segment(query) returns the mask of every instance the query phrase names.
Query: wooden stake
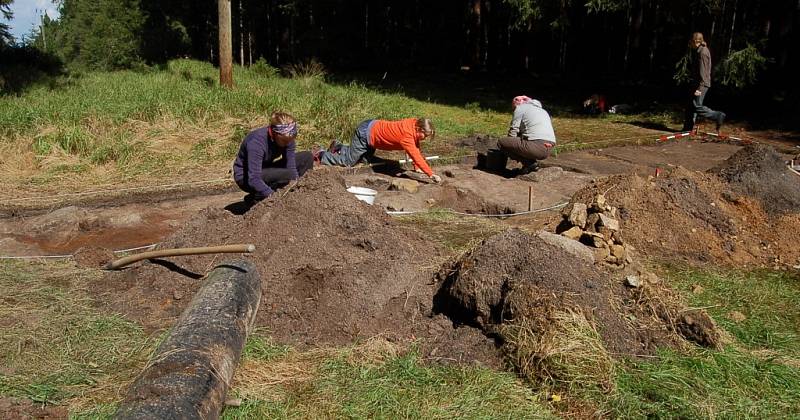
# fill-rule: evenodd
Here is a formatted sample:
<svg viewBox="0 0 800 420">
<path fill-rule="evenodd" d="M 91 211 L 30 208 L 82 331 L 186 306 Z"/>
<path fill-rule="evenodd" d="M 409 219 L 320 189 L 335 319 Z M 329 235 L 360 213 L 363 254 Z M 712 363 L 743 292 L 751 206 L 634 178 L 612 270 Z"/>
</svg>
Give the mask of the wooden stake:
<svg viewBox="0 0 800 420">
<path fill-rule="evenodd" d="M 529 186 L 528 190 L 528 211 L 532 211 L 533 209 L 533 187 L 531 186 Z"/>
</svg>

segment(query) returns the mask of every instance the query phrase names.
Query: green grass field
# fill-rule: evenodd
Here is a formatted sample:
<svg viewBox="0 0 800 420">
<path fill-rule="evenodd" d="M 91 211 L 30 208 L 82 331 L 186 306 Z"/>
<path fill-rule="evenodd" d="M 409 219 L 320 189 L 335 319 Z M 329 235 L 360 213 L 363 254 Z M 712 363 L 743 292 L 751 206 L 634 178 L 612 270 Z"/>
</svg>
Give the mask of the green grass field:
<svg viewBox="0 0 800 420">
<path fill-rule="evenodd" d="M 797 275 L 770 271 L 743 272 L 667 267 L 665 278 L 681 290 L 693 307 L 706 307 L 729 337 L 722 350 L 690 349 L 686 351 L 664 350 L 655 358 L 617 361 L 613 391 L 603 394 L 594 389 L 557 390 L 526 381 L 509 372 L 500 372 L 478 367 L 443 366 L 422 361 L 413 347 L 403 347 L 377 337 L 348 347 L 300 351 L 271 343 L 268 331 L 257 331 L 249 340 L 230 395 L 243 401 L 241 406 L 228 408 L 223 414 L 226 419 L 347 417 L 352 418 L 542 418 L 597 415 L 619 418 L 789 418 L 800 416 L 800 360 L 798 328 L 800 280 Z M 75 268 L 70 262 L 14 262 L 0 265 L 0 318 L 4 324 L 0 340 L 0 397 L 22 397 L 40 404 L 68 405 L 72 418 L 110 418 L 127 387 L 144 366 L 163 333 L 145 335 L 139 327 L 91 304 L 87 289 L 100 272 Z M 741 311 L 747 319 L 735 321 L 728 318 L 731 311 Z M 550 392 L 558 394 L 559 401 L 550 401 Z M 473 225 L 464 228 L 480 233 Z"/>
<path fill-rule="evenodd" d="M 8 197 L 30 196 L 55 191 L 81 191 L 96 185 L 147 185 L 174 179 L 176 175 L 191 173 L 194 179 L 225 178 L 240 141 L 249 130 L 266 124 L 269 113 L 276 109 L 293 113 L 300 123 L 299 146 L 304 149 L 337 138 L 348 141 L 356 124 L 368 118 L 397 119 L 418 116 L 432 118 L 437 130 L 437 138 L 422 145 L 427 153 L 451 156 L 471 152 L 459 149 L 456 140 L 475 134 L 503 135 L 511 114 L 480 108 L 479 100 L 492 103 L 507 102 L 503 98 L 480 96 L 464 106 L 445 105 L 415 99 L 398 90 L 394 92 L 376 91 L 354 82 L 330 83 L 320 73 L 282 77 L 265 65 L 235 69 L 236 88 L 228 91 L 217 86 L 218 71 L 211 64 L 187 60 L 174 60 L 164 67 L 135 72 L 90 73 L 48 86 L 35 87 L 21 96 L 0 96 L 0 156 L 1 192 Z M 554 124 L 562 150 L 590 145 L 654 141 L 659 132 L 640 127 L 641 120 L 656 125 L 669 124 L 674 117 L 670 113 L 600 118 L 581 118 L 560 114 L 554 104 Z"/>
</svg>

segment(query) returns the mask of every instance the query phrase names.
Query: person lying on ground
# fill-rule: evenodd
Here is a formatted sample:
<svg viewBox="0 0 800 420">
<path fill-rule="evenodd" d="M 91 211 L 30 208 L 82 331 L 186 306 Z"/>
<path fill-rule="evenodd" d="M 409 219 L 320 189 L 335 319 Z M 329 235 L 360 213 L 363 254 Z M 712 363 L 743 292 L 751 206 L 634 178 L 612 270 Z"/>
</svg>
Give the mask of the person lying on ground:
<svg viewBox="0 0 800 420">
<path fill-rule="evenodd" d="M 498 148 L 511 159 L 519 161 L 523 166 L 519 174 L 527 174 L 537 169 L 537 161 L 547 159 L 556 143 L 556 139 L 549 114 L 544 110 L 540 101 L 524 96 L 518 96 L 512 99 L 513 117 L 506 137 L 502 138 L 498 141 Z"/>
<path fill-rule="evenodd" d="M 344 145 L 335 140 L 331 144 L 327 151 L 318 146 L 313 151 L 314 159 L 324 165 L 352 167 L 364 158 L 368 159 L 373 156 L 376 150 L 403 150 L 410 156 L 416 170 L 423 172 L 434 182 L 441 182 L 441 177 L 433 172 L 420 150 L 420 141 L 436 136 L 433 125 L 429 119 L 421 118 L 408 118 L 396 121 L 374 119 L 361 122 L 354 131 L 349 145 Z"/>
<path fill-rule="evenodd" d="M 607 110 L 607 105 L 606 98 L 602 95 L 597 94 L 593 94 L 587 99 L 583 103 L 583 112 L 589 115 L 597 115 L 605 113 Z"/>
<path fill-rule="evenodd" d="M 711 85 L 711 71 L 712 65 L 710 52 L 704 39 L 703 34 L 695 31 L 689 41 L 689 47 L 691 50 L 691 60 L 692 66 L 690 75 L 691 79 L 690 83 L 683 127 L 683 131 L 693 131 L 697 115 L 710 119 L 715 122 L 717 134 L 718 134 L 727 115 L 723 112 L 713 110 L 703 104 L 706 95 Z"/>
<path fill-rule="evenodd" d="M 248 193 L 244 201 L 260 201 L 270 196 L 275 190 L 283 187 L 293 180 L 297 179 L 313 167 L 313 157 L 310 151 L 296 152 L 296 144 L 295 140 L 298 133 L 297 122 L 293 116 L 284 112 L 274 112 L 270 117 L 269 125 L 253 130 L 243 139 L 233 166 L 233 173 L 234 179 L 239 188 Z"/>
</svg>

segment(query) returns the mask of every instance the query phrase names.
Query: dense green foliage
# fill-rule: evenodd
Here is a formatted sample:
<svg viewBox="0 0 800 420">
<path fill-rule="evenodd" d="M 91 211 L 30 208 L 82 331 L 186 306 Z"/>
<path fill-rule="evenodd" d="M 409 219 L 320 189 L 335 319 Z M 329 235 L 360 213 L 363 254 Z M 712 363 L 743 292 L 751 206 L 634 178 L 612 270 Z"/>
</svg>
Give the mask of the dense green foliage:
<svg viewBox="0 0 800 420">
<path fill-rule="evenodd" d="M 141 50 L 144 19 L 139 0 L 108 0 L 74 1 L 66 0 L 61 3 L 61 18 L 55 29 L 54 49 L 70 64 L 94 69 L 109 70 L 134 67 L 141 62 Z"/>
<path fill-rule="evenodd" d="M 276 68 L 314 58 L 331 68 L 394 70 L 418 68 L 442 70 L 477 69 L 572 73 L 588 79 L 634 77 L 668 81 L 692 31 L 704 31 L 716 64 L 720 65 L 720 81 L 738 87 L 753 84 L 763 70 L 777 78 L 760 78 L 764 82 L 780 82 L 800 68 L 797 36 L 800 17 L 793 0 L 762 2 L 754 0 L 514 0 L 451 0 L 425 3 L 390 0 L 323 1 L 317 0 L 232 0 L 234 59 L 241 64 L 251 64 L 261 57 Z M 218 32 L 216 2 L 186 2 L 174 0 L 128 0 L 120 1 L 64 0 L 60 2 L 61 19 L 50 28 L 56 35 L 49 46 L 69 63 L 97 69 L 129 68 L 144 62 L 155 63 L 182 56 L 211 61 L 217 60 Z M 31 42 L 40 46 L 39 33 Z"/>
<path fill-rule="evenodd" d="M 8 45 L 11 38 L 9 31 L 9 26 L 2 20 L 8 20 L 12 18 L 12 14 L 10 9 L 10 5 L 14 0 L 0 0 L 0 48 Z"/>
</svg>

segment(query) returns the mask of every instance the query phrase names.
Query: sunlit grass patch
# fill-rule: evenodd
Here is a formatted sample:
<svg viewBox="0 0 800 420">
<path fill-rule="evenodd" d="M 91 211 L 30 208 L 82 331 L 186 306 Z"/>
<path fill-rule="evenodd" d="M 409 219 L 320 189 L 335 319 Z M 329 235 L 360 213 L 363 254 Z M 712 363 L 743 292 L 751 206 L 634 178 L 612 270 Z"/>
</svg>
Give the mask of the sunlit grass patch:
<svg viewBox="0 0 800 420">
<path fill-rule="evenodd" d="M 764 270 L 746 271 L 724 270 L 702 270 L 674 267 L 668 273 L 668 279 L 682 290 L 692 306 L 699 307 L 706 307 L 717 323 L 734 336 L 739 343 L 752 350 L 773 350 L 800 359 L 800 278 L 797 274 Z"/>
<path fill-rule="evenodd" d="M 690 355 L 683 355 L 670 351 L 661 352 L 657 361 L 632 362 L 619 372 L 615 397 L 606 404 L 613 417 L 628 418 L 750 418 L 754 419 L 773 418 L 797 418 L 800 414 L 800 369 L 791 367 L 729 348 L 723 351 L 698 351 Z"/>
<path fill-rule="evenodd" d="M 126 385 L 138 374 L 154 344 L 138 326 L 115 315 L 101 313 L 94 308 L 86 291 L 98 274 L 96 271 L 77 269 L 69 263 L 14 263 L 2 262 L 0 266 L 0 287 L 4 291 L 0 300 L 0 318 L 3 324 L 3 332 L 0 338 L 0 395 L 27 398 L 41 404 L 65 404 L 74 407 L 83 407 L 100 402 L 116 401 Z"/>
<path fill-rule="evenodd" d="M 800 364 L 798 360 L 798 332 L 800 316 L 800 285 L 796 274 L 763 270 L 739 271 L 728 269 L 700 269 L 681 266 L 669 266 L 663 276 L 683 292 L 691 306 L 705 308 L 714 318 L 717 323 L 731 334 L 733 341 L 720 351 L 696 349 L 687 353 L 664 350 L 659 353 L 658 358 L 623 362 L 617 371 L 616 392 L 608 396 L 599 397 L 611 416 L 625 418 L 794 418 L 800 415 Z M 746 318 L 734 315 L 734 310 Z"/>
<path fill-rule="evenodd" d="M 225 419 L 266 418 L 376 418 L 553 418 L 547 407 L 513 375 L 478 367 L 454 367 L 424 364 L 415 352 L 405 350 L 379 337 L 349 348 L 320 350 L 299 353 L 269 346 L 266 359 L 245 357 L 243 368 L 237 375 L 237 384 L 233 392 L 243 398 L 243 406 L 227 408 L 224 413 Z M 253 375 L 257 371 L 269 372 L 263 375 Z M 262 348 L 263 342 L 255 347 Z"/>
</svg>

